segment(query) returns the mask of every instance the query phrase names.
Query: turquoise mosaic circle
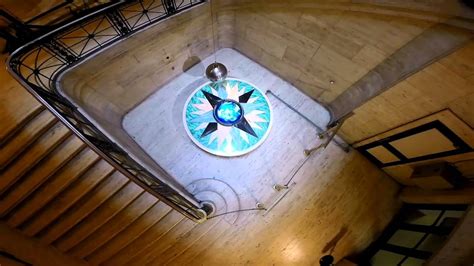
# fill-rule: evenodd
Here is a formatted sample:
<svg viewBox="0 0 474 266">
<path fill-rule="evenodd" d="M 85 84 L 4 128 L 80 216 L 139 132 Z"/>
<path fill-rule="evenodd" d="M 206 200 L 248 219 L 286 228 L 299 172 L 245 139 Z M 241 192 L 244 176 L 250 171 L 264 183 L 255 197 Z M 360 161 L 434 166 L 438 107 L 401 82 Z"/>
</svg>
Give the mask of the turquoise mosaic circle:
<svg viewBox="0 0 474 266">
<path fill-rule="evenodd" d="M 184 125 L 187 132 L 192 141 L 200 148 L 214 155 L 230 157 L 243 155 L 257 148 L 268 137 L 272 122 L 272 112 L 270 104 L 265 94 L 255 86 L 245 81 L 233 78 L 229 78 L 221 82 L 213 83 L 209 82 L 196 89 L 190 96 L 186 102 L 184 109 L 183 116 Z"/>
</svg>

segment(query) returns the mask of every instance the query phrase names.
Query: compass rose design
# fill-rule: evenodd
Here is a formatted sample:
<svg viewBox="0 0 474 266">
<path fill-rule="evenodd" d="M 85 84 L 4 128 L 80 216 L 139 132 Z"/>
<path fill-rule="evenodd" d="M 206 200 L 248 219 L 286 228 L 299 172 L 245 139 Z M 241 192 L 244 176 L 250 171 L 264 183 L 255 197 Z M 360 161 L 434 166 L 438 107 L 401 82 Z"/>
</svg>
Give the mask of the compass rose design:
<svg viewBox="0 0 474 266">
<path fill-rule="evenodd" d="M 247 82 L 237 79 L 229 78 L 222 82 L 212 83 L 207 83 L 195 90 L 188 99 L 185 105 L 183 116 L 184 124 L 187 132 L 192 141 L 198 146 L 204 150 L 212 154 L 229 157 L 242 155 L 251 151 L 258 147 L 267 137 L 271 126 L 272 118 L 272 113 L 270 105 L 265 95 L 256 87 Z"/>
</svg>

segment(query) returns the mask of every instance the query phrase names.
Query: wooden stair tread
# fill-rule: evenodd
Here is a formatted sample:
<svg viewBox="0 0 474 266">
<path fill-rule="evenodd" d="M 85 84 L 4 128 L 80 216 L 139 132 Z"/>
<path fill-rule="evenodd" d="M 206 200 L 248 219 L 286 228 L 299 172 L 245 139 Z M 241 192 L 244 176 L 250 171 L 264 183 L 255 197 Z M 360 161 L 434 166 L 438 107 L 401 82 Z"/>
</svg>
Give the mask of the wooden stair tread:
<svg viewBox="0 0 474 266">
<path fill-rule="evenodd" d="M 26 264 L 19 262 L 18 262 L 14 260 L 1 255 L 0 256 L 0 265 L 11 266 L 23 266 Z"/>
<path fill-rule="evenodd" d="M 149 245 L 138 252 L 129 257 L 125 263 L 127 265 L 133 264 L 134 265 L 145 265 L 148 260 L 151 253 L 157 250 L 160 250 L 167 247 L 172 241 L 177 239 L 185 235 L 190 231 L 196 226 L 195 222 L 188 219 L 182 219 L 179 223 L 168 230 L 164 235 L 160 237 L 160 241 L 154 242 L 153 245 Z"/>
<path fill-rule="evenodd" d="M 83 258 L 90 254 L 104 244 L 131 224 L 156 203 L 159 200 L 148 192 L 143 193 L 129 205 L 121 211 L 109 221 L 103 225 L 91 235 L 82 241 L 72 249 L 69 253 L 71 255 L 79 258 Z"/>
<path fill-rule="evenodd" d="M 173 211 L 169 206 L 162 202 L 158 202 L 145 213 L 136 220 L 129 226 L 118 235 L 110 240 L 105 244 L 88 256 L 87 255 L 86 260 L 95 265 L 103 262 L 110 258 L 124 247 L 126 246 L 136 239 L 151 227 L 157 223 L 170 212 Z"/>
<path fill-rule="evenodd" d="M 18 158 L 11 164 L 9 168 L 5 169 L 1 175 L 0 182 L 0 196 L 24 174 L 31 169 L 42 159 L 64 141 L 71 133 L 64 125 L 59 122 L 55 125 L 37 140 L 33 143 L 31 147 L 24 152 L 23 155 Z"/>
<path fill-rule="evenodd" d="M 0 79 L 2 82 L 2 93 L 0 93 L 0 121 L 2 121 L 2 127 L 0 127 L 0 145 L 2 145 L 10 139 L 14 134 L 16 132 L 24 126 L 27 122 L 44 109 L 44 108 L 35 98 L 30 95 L 28 91 L 24 88 L 9 74 L 5 68 L 0 69 Z"/>
<path fill-rule="evenodd" d="M 201 230 L 196 230 L 196 228 L 204 228 L 203 231 L 207 232 L 209 226 L 213 226 L 217 221 L 210 221 L 200 227 L 197 223 L 189 219 L 185 219 L 166 234 L 159 242 L 144 249 L 134 258 L 132 264 L 137 265 L 147 265 L 159 256 L 160 258 L 159 260 L 164 262 L 171 257 L 163 257 L 160 255 L 166 254 L 170 256 L 175 254 L 171 251 L 178 252 L 180 251 L 171 249 L 175 246 L 180 247 L 185 247 L 186 240 L 182 241 L 184 239 L 189 239 L 190 240 L 197 237 L 200 237 L 202 234 Z"/>
<path fill-rule="evenodd" d="M 157 242 L 170 230 L 178 224 L 184 219 L 187 219 L 183 215 L 176 211 L 171 211 L 162 219 L 151 227 L 132 242 L 128 245 L 124 247 L 117 253 L 108 260 L 103 263 L 103 265 L 107 265 L 114 266 L 126 264 L 129 260 L 142 250 L 147 247 Z"/>
<path fill-rule="evenodd" d="M 34 192 L 27 201 L 20 205 L 10 216 L 7 222 L 11 227 L 15 227 L 19 226 L 32 216 L 36 212 L 47 204 L 57 196 L 62 190 L 88 170 L 93 164 L 99 160 L 99 156 L 90 149 L 85 148 L 73 158 L 66 163 L 61 169 L 38 188 Z M 16 188 L 11 194 L 15 194 L 20 189 Z M 76 140 L 80 141 L 77 137 Z"/>
<path fill-rule="evenodd" d="M 65 213 L 42 234 L 40 235 L 40 239 L 43 243 L 50 244 L 67 232 L 96 209 L 104 202 L 111 197 L 120 189 L 129 182 L 127 178 L 118 172 L 114 172 L 111 176 L 107 178 L 95 189 L 91 191 L 80 200 L 71 208 Z"/>
<path fill-rule="evenodd" d="M 26 174 L 24 178 L 20 179 L 15 185 L 14 189 L 8 190 L 4 195 L 0 203 L 0 215 L 4 216 L 13 208 L 20 203 L 38 187 L 58 171 L 72 158 L 82 150 L 86 145 L 79 139 L 73 135 L 71 135 L 58 146 L 36 167 L 35 167 Z M 11 226 L 15 227 L 14 225 L 10 224 Z"/>
<path fill-rule="evenodd" d="M 165 263 L 168 265 L 175 265 L 179 266 L 187 264 L 190 261 L 195 261 L 194 257 L 195 258 L 205 251 L 216 241 L 220 239 L 221 235 L 231 229 L 233 225 L 229 224 L 225 219 L 221 219 L 219 223 L 213 227 L 213 233 L 206 235 L 205 241 L 201 241 L 199 245 L 194 245 L 190 248 L 185 249 L 182 254 L 177 257 L 175 257 Z"/>
<path fill-rule="evenodd" d="M 108 177 L 114 171 L 113 167 L 104 160 L 101 160 L 96 163 L 82 175 L 79 179 L 74 182 L 64 191 L 57 196 L 54 201 L 49 204 L 47 208 L 40 210 L 40 212 L 35 214 L 32 218 L 30 218 L 26 225 L 22 227 L 22 232 L 28 236 L 33 236 L 35 235 L 52 223 L 85 195 L 95 188 L 100 182 Z M 116 180 L 112 178 L 111 180 Z"/>
<path fill-rule="evenodd" d="M 133 182 L 130 182 L 122 188 L 110 198 L 91 213 L 71 230 L 53 243 L 58 249 L 64 252 L 67 252 L 88 236 L 96 231 L 100 227 L 116 216 L 119 212 L 125 208 L 136 198 L 142 193 L 144 192 L 143 189 Z"/>
<path fill-rule="evenodd" d="M 223 217 L 219 217 L 211 220 L 209 220 L 202 224 L 197 224 L 186 236 L 176 239 L 173 243 L 169 244 L 167 248 L 163 248 L 162 250 L 157 250 L 157 252 L 152 252 L 147 260 L 148 264 L 152 260 L 156 260 L 159 256 L 159 260 L 165 263 L 165 264 L 177 257 L 199 241 L 206 236 L 209 231 L 213 229 L 219 224 Z M 208 241 L 206 239 L 200 242 Z"/>
<path fill-rule="evenodd" d="M 0 159 L 0 171 L 7 167 L 9 163 L 13 160 L 32 143 L 54 124 L 58 120 L 47 110 L 43 110 L 23 127 L 16 135 L 1 148 Z"/>
</svg>

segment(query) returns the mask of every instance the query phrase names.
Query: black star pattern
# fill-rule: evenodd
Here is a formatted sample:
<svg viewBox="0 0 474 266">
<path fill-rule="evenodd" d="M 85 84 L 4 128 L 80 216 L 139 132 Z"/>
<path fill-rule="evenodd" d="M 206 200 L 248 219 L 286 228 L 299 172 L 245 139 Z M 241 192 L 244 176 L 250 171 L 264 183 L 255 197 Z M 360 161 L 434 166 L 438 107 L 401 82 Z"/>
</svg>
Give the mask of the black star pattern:
<svg viewBox="0 0 474 266">
<path fill-rule="evenodd" d="M 240 96 L 239 97 L 239 102 L 242 103 L 247 103 L 254 91 L 255 90 L 252 90 Z"/>
<path fill-rule="evenodd" d="M 222 101 L 222 99 L 218 97 L 203 90 L 202 91 L 206 98 L 213 108 L 221 101 Z"/>
<path fill-rule="evenodd" d="M 237 123 L 233 125 L 235 127 L 253 136 L 258 138 L 257 134 L 255 132 L 243 115 L 242 119 Z M 213 108 L 221 101 L 223 101 L 224 100 L 219 97 L 214 95 L 203 90 L 201 90 L 204 95 Z M 217 130 L 218 126 L 217 123 L 212 122 L 207 125 L 207 126 L 203 133 L 201 134 L 201 138 L 206 136 Z M 255 90 L 252 90 L 240 96 L 239 97 L 239 103 L 247 103 L 251 96 L 254 91 Z"/>
<path fill-rule="evenodd" d="M 219 124 L 211 122 L 213 123 L 209 123 L 203 132 L 201 136 L 201 138 L 206 136 L 210 134 L 218 129 L 218 125 Z"/>
</svg>

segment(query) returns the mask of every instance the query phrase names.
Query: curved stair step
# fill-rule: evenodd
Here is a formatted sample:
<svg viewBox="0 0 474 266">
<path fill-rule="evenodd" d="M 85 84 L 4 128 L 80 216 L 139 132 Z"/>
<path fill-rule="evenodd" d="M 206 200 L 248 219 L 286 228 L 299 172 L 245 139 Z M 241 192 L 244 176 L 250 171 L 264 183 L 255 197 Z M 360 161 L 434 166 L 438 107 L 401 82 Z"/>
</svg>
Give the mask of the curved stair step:
<svg viewBox="0 0 474 266">
<path fill-rule="evenodd" d="M 94 164 L 82 175 L 68 187 L 63 191 L 45 208 L 34 214 L 21 228 L 24 234 L 31 237 L 37 234 L 52 224 L 63 214 L 76 203 L 82 199 L 88 193 L 101 184 L 100 182 L 106 179 L 112 174 L 114 170 L 112 166 L 103 160 L 100 160 Z M 116 181 L 113 177 L 111 180 Z"/>
<path fill-rule="evenodd" d="M 80 242 L 93 233 L 100 227 L 111 219 L 113 219 L 119 212 L 125 208 L 142 193 L 145 191 L 136 184 L 132 182 L 129 182 L 110 198 L 102 204 L 79 223 L 74 228 L 53 243 L 58 249 L 64 252 L 68 252 L 70 250 Z"/>
<path fill-rule="evenodd" d="M 132 242 L 126 246 L 124 246 L 108 260 L 101 265 L 119 266 L 117 265 L 127 265 L 133 257 L 137 254 L 142 250 L 146 248 L 159 242 L 164 235 L 171 230 L 186 218 L 179 212 L 173 210 L 167 214 L 164 218 L 144 232 Z"/>
<path fill-rule="evenodd" d="M 68 232 L 72 228 L 79 223 L 102 204 L 114 195 L 119 190 L 129 182 L 129 180 L 119 172 L 115 171 L 112 175 L 104 180 L 101 184 L 87 194 L 65 213 L 55 221 L 51 225 L 45 232 L 40 234 L 40 240 L 44 243 L 50 244 Z"/>
<path fill-rule="evenodd" d="M 17 194 L 17 190 L 19 195 L 14 197 L 16 199 L 22 199 L 26 197 L 26 195 L 31 194 L 27 200 L 26 200 L 14 210 L 7 221 L 7 224 L 13 227 L 18 227 L 40 209 L 45 206 L 51 201 L 72 182 L 73 182 L 89 169 L 93 164 L 99 160 L 99 157 L 96 153 L 89 149 L 84 147 L 77 155 L 72 158 L 55 174 L 40 186 L 30 181 L 31 185 L 25 188 L 26 193 L 20 194 L 20 189 L 15 189 L 13 194 Z"/>
<path fill-rule="evenodd" d="M 50 128 L 52 127 L 57 120 L 48 110 L 43 110 L 23 127 L 18 133 L 1 147 L 0 158 L 0 171 L 6 168 L 10 162 L 11 162 L 21 154 L 30 145 L 44 133 Z"/>
<path fill-rule="evenodd" d="M 223 219 L 223 217 L 218 217 L 220 218 L 213 219 L 201 224 L 197 224 L 195 223 L 193 228 L 188 232 L 184 234 L 181 234 L 176 237 L 173 235 L 172 239 L 167 238 L 158 245 L 154 246 L 154 248 L 145 256 L 143 256 L 146 265 L 155 261 L 159 261 L 165 264 L 169 261 L 177 257 L 199 241 Z M 139 263 L 141 261 L 136 261 Z"/>
<path fill-rule="evenodd" d="M 19 84 L 7 71 L 4 66 L 0 71 L 0 79 L 2 82 L 2 93 L 0 93 L 0 105 L 3 109 L 0 113 L 0 120 L 3 127 L 0 127 L 0 146 L 7 142 L 27 123 L 43 110 L 46 109 L 35 98 L 30 95 L 28 91 Z"/>
<path fill-rule="evenodd" d="M 158 199 L 149 193 L 144 192 L 129 205 L 110 220 L 98 229 L 91 235 L 82 241 L 68 252 L 71 255 L 79 258 L 83 258 L 90 254 L 122 231 L 131 224 L 156 203 Z"/>
<path fill-rule="evenodd" d="M 145 213 L 136 220 L 129 226 L 118 235 L 113 238 L 104 245 L 100 247 L 87 257 L 86 258 L 91 264 L 96 265 L 100 264 L 105 261 L 111 258 L 115 254 L 119 252 L 122 248 L 128 245 L 142 235 L 146 231 L 151 227 L 158 223 L 169 213 L 173 211 L 169 206 L 162 202 L 158 202 Z"/>
<path fill-rule="evenodd" d="M 8 189 L 27 172 L 35 166 L 53 150 L 61 144 L 65 139 L 71 135 L 71 133 L 66 126 L 58 122 L 50 129 L 38 139 L 19 157 L 6 169 L 2 173 L 0 177 L 0 196 L 4 196 L 4 192 Z"/>
<path fill-rule="evenodd" d="M 70 135 L 67 139 L 53 150 L 40 164 L 24 174 L 24 177 L 18 180 L 15 184 L 14 189 L 11 189 L 6 192 L 0 201 L 0 215 L 4 216 L 12 210 L 16 206 L 19 204 L 38 187 L 58 171 L 71 159 L 83 149 L 85 148 L 85 144 L 74 135 Z M 9 224 L 11 226 L 16 228 L 16 225 Z"/>
</svg>

